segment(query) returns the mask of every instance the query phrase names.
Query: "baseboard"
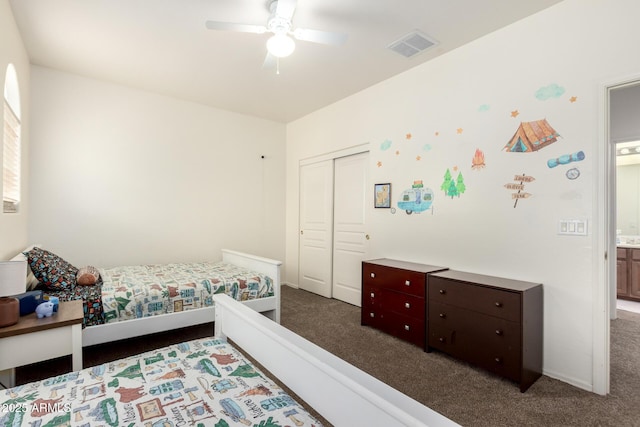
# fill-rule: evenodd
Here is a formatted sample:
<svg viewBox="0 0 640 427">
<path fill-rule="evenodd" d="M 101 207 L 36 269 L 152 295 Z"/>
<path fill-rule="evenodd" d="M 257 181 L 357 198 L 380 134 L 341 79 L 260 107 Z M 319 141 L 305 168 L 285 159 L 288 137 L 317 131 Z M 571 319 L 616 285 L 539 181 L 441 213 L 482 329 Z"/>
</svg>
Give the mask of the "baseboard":
<svg viewBox="0 0 640 427">
<path fill-rule="evenodd" d="M 295 284 L 287 282 L 282 282 L 281 285 L 285 285 L 295 289 L 299 289 L 299 286 Z"/>
<path fill-rule="evenodd" d="M 571 377 L 556 372 L 543 369 L 543 375 L 547 376 L 554 379 L 564 382 L 589 392 L 593 392 L 593 384 L 588 383 L 584 381 Z"/>
</svg>

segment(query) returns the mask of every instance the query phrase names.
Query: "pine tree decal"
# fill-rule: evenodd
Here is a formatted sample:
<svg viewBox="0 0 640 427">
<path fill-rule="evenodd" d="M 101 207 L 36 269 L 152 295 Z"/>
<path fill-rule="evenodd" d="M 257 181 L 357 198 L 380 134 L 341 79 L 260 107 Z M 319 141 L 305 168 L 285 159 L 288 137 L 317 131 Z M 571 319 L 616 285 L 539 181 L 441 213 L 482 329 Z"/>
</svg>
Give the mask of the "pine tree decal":
<svg viewBox="0 0 640 427">
<path fill-rule="evenodd" d="M 460 195 L 460 194 L 464 193 L 466 189 L 466 187 L 464 183 L 464 179 L 461 173 L 461 172 L 458 174 L 456 187 L 458 194 L 458 198 Z"/>
<path fill-rule="evenodd" d="M 444 176 L 444 180 L 441 186 L 441 190 L 442 190 L 448 195 L 451 179 L 452 179 L 451 174 L 449 169 L 447 168 L 446 172 Z"/>
<path fill-rule="evenodd" d="M 449 183 L 449 187 L 447 193 L 446 191 L 447 196 L 449 196 L 453 199 L 454 196 L 459 196 L 459 193 L 457 189 L 456 183 L 454 180 L 450 180 Z"/>
</svg>

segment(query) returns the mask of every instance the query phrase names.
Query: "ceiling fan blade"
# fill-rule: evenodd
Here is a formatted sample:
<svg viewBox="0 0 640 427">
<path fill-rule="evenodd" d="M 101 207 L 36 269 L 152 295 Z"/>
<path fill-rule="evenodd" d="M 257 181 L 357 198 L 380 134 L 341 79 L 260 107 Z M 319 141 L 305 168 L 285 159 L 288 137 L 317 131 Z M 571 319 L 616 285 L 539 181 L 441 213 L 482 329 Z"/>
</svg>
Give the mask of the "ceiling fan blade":
<svg viewBox="0 0 640 427">
<path fill-rule="evenodd" d="M 239 32 L 254 33 L 261 34 L 266 32 L 267 28 L 263 26 L 255 25 L 234 23 L 214 21 L 206 21 L 206 28 L 211 30 L 234 31 Z"/>
<path fill-rule="evenodd" d="M 294 37 L 299 40 L 312 42 L 333 45 L 341 45 L 345 43 L 348 37 L 347 34 L 308 29 L 297 28 L 293 33 Z"/>
<path fill-rule="evenodd" d="M 271 69 L 276 67 L 277 63 L 277 57 L 276 57 L 268 52 L 267 53 L 262 68 L 265 69 Z"/>
<path fill-rule="evenodd" d="M 294 14 L 297 3 L 297 0 L 277 0 L 277 6 L 275 14 L 278 16 L 290 21 Z"/>
</svg>

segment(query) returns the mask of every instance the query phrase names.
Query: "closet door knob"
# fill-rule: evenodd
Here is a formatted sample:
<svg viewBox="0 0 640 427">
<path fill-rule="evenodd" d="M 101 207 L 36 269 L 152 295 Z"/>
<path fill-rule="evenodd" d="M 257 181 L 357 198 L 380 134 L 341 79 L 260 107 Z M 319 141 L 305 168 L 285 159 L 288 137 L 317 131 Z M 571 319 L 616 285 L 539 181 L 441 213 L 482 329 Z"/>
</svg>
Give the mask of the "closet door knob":
<svg viewBox="0 0 640 427">
<path fill-rule="evenodd" d="M 446 315 L 445 313 L 441 313 L 440 312 L 439 317 L 444 319 L 445 317 L 446 319 Z"/>
<path fill-rule="evenodd" d="M 495 331 L 496 335 L 500 335 L 499 336 L 503 335 L 503 331 L 498 329 L 498 330 Z"/>
<path fill-rule="evenodd" d="M 410 329 L 410 326 L 408 325 L 404 325 L 404 329 L 407 331 L 411 330 Z"/>
<path fill-rule="evenodd" d="M 405 308 L 410 309 L 411 306 L 410 303 L 407 302 L 404 304 Z"/>
<path fill-rule="evenodd" d="M 410 286 L 411 284 L 409 280 L 406 280 L 405 283 L 406 286 Z"/>
<path fill-rule="evenodd" d="M 443 289 L 440 289 L 439 292 L 439 293 L 443 295 L 447 292 Z"/>
<path fill-rule="evenodd" d="M 375 278 L 375 273 L 370 273 L 370 277 L 373 278 Z"/>
<path fill-rule="evenodd" d="M 504 305 L 500 302 L 495 302 L 495 306 L 497 307 L 501 307 Z"/>
<path fill-rule="evenodd" d="M 374 299 L 375 295 L 372 291 L 370 295 L 372 299 L 373 297 Z"/>
</svg>

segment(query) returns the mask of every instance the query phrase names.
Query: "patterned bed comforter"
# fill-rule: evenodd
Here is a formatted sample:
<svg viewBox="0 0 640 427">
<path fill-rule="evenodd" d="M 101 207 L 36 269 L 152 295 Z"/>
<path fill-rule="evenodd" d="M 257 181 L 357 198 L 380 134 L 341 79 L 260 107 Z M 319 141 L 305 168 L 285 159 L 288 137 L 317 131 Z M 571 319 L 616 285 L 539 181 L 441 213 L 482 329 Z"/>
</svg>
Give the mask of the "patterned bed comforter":
<svg viewBox="0 0 640 427">
<path fill-rule="evenodd" d="M 218 293 L 225 293 L 239 301 L 274 296 L 272 279 L 268 277 L 227 263 L 220 262 L 214 263 L 203 262 L 201 263 L 179 263 L 117 267 L 106 269 L 99 269 L 102 280 L 102 300 L 105 322 L 112 322 L 156 315 L 209 306 L 213 305 L 212 296 Z"/>
<path fill-rule="evenodd" d="M 282 426 L 318 426 L 322 425 L 280 388 L 247 360 L 244 356 L 226 342 L 215 338 L 206 338 L 167 347 L 94 367 L 9 389 L 0 391 L 0 426 L 141 426 L 158 427 L 187 425 L 224 427 L 231 426 L 277 427 Z"/>
</svg>

